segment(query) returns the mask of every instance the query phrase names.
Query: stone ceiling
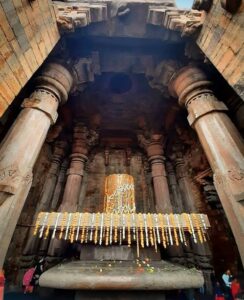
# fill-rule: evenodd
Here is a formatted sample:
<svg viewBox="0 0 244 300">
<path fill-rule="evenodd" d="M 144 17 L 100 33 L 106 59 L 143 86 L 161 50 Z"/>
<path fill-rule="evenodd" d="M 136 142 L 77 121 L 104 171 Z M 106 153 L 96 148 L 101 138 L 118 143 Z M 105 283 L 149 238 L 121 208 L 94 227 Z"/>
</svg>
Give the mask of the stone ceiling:
<svg viewBox="0 0 244 300">
<path fill-rule="evenodd" d="M 195 18 L 199 19 L 199 12 L 195 11 L 192 15 L 175 7 L 174 1 L 141 0 L 129 1 L 101 1 L 54 1 L 57 12 L 57 20 L 62 36 L 60 46 L 54 55 L 58 58 L 65 59 L 75 72 L 76 82 L 76 89 L 68 105 L 73 117 L 81 117 L 88 124 L 95 120 L 99 124 L 102 143 L 114 143 L 128 145 L 135 143 L 138 130 L 152 130 L 158 132 L 168 128 L 174 118 L 176 101 L 170 98 L 167 87 L 168 80 L 181 65 L 187 64 L 189 60 L 185 55 L 186 39 L 182 35 L 188 23 L 195 24 Z M 169 113 L 170 109 L 174 111 L 173 114 Z"/>
</svg>

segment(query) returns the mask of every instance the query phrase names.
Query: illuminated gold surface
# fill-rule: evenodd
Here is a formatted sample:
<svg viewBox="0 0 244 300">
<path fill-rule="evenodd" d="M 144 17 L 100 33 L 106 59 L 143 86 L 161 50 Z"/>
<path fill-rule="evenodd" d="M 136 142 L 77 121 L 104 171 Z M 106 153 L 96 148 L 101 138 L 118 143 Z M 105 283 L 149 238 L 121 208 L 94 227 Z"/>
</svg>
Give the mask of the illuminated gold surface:
<svg viewBox="0 0 244 300">
<path fill-rule="evenodd" d="M 105 184 L 104 208 L 104 212 L 109 213 L 131 213 L 135 212 L 135 201 L 134 184 L 134 180 L 132 176 L 127 174 L 113 174 L 106 177 Z"/>
</svg>

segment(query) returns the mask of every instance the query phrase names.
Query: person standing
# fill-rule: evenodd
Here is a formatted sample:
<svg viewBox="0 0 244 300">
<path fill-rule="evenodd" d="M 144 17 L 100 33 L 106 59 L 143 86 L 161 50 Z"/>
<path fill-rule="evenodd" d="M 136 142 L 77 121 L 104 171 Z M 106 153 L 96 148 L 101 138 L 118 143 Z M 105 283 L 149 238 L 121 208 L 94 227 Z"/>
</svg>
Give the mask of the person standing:
<svg viewBox="0 0 244 300">
<path fill-rule="evenodd" d="M 22 286 L 23 284 L 23 290 L 24 294 L 31 293 L 33 292 L 34 286 L 32 283 L 33 276 L 35 271 L 35 268 L 33 267 L 29 269 L 25 272 L 25 273 L 23 277 Z"/>
<path fill-rule="evenodd" d="M 0 300 L 1 300 L 5 299 L 3 298 L 4 296 L 4 288 L 5 280 L 4 271 L 0 269 Z"/>
<path fill-rule="evenodd" d="M 232 300 L 233 298 L 232 299 L 231 289 L 231 285 L 232 277 L 231 272 L 228 268 L 225 273 L 222 276 L 223 281 L 224 283 L 226 295 L 228 300 Z"/>
<path fill-rule="evenodd" d="M 222 290 L 219 282 L 216 282 L 215 291 L 215 300 L 225 300 L 224 294 Z"/>
<path fill-rule="evenodd" d="M 237 295 L 241 292 L 240 284 L 238 280 L 236 279 L 238 278 L 233 278 L 232 282 L 231 283 L 231 291 L 233 299 L 236 300 Z"/>
</svg>

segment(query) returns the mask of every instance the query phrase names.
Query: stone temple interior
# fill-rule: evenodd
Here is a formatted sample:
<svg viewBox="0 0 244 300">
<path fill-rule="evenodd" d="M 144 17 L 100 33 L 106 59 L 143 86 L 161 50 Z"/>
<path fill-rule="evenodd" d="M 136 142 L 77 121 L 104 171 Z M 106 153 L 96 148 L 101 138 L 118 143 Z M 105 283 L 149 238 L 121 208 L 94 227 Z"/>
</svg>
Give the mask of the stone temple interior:
<svg viewBox="0 0 244 300">
<path fill-rule="evenodd" d="M 28 188 L 17 193 L 19 187 L 18 176 L 8 183 L 2 175 L 0 209 L 1 240 L 4 246 L 1 258 L 9 290 L 21 286 L 22 275 L 42 257 L 46 259 L 45 270 L 40 279 L 41 290 L 69 290 L 74 293 L 73 299 L 111 299 L 116 296 L 125 299 L 136 299 L 150 296 L 140 290 L 149 290 L 153 299 L 178 299 L 176 290 L 198 288 L 204 284 L 207 295 L 213 293 L 213 273 L 217 278 L 229 267 L 235 275 L 243 272 L 244 239 L 243 234 L 244 200 L 243 161 L 243 102 L 240 85 L 237 90 L 229 85 L 216 66 L 200 48 L 196 41 L 202 26 L 201 17 L 210 10 L 196 9 L 189 15 L 184 11 L 177 8 L 174 1 L 134 1 L 119 2 L 107 1 L 54 2 L 61 37 L 42 65 L 21 90 L 1 119 L 1 133 L 2 145 L 0 157 L 1 169 L 19 164 L 18 169 L 23 177 L 31 168 L 28 164 L 32 159 L 32 179 L 24 178 Z M 156 253 L 152 247 L 141 249 L 140 259 L 136 256 L 136 245 L 96 246 L 90 243 L 69 243 L 54 239 L 33 237 L 33 228 L 40 212 L 72 212 L 95 213 L 104 212 L 105 180 L 111 174 L 128 174 L 134 178 L 135 213 L 199 213 L 207 215 L 210 223 L 206 242 L 195 244 L 190 237 L 188 246 L 170 246 L 165 249 L 160 245 Z M 50 120 L 52 126 L 41 124 L 43 118 L 30 115 L 33 108 Z M 51 97 L 56 97 L 61 104 L 58 109 L 48 102 Z M 15 157 L 13 162 L 4 155 L 4 151 Z M 8 201 L 17 212 L 11 211 Z M 88 13 L 90 22 L 83 16 Z M 202 1 L 204 9 L 208 1 Z M 23 171 L 20 165 L 23 155 Z M 11 195 L 12 200 L 8 200 L 6 194 Z M 14 234 L 4 235 L 8 230 Z"/>
</svg>

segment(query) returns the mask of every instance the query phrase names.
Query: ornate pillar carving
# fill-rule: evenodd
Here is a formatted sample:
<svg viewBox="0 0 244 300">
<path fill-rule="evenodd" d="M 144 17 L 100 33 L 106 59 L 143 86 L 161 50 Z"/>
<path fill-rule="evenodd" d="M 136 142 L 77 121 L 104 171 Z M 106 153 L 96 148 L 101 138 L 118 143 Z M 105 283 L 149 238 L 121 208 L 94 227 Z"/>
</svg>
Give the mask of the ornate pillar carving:
<svg viewBox="0 0 244 300">
<path fill-rule="evenodd" d="M 36 220 L 37 217 L 40 211 L 48 211 L 50 208 L 53 195 L 58 177 L 59 171 L 60 171 L 61 163 L 64 157 L 67 147 L 67 141 L 60 140 L 55 143 L 54 148 L 52 160 L 42 191 L 40 196 L 40 200 L 37 201 L 37 205 L 33 220 Z M 38 246 L 39 239 L 33 236 L 33 230 L 29 230 L 27 242 L 22 255 L 32 255 L 36 253 Z"/>
<path fill-rule="evenodd" d="M 72 78 L 68 70 L 61 65 L 55 63 L 51 63 L 44 66 L 41 74 L 36 78 L 34 91 L 29 98 L 24 101 L 22 105 L 23 109 L 12 126 L 2 143 L 0 149 L 0 242 L 1 246 L 0 261 L 0 268 L 2 265 L 18 219 L 31 186 L 32 178 L 32 169 L 46 137 L 49 127 L 57 120 L 57 109 L 59 104 L 66 101 L 72 85 Z"/>
<path fill-rule="evenodd" d="M 146 150 L 149 162 L 150 162 L 153 182 L 155 196 L 156 208 L 156 212 L 168 213 L 172 212 L 172 208 L 171 204 L 169 191 L 166 172 L 164 163 L 165 159 L 163 155 L 163 141 L 164 137 L 160 134 L 152 134 L 148 139 L 140 133 L 138 137 L 139 144 Z"/>
<path fill-rule="evenodd" d="M 65 211 L 74 212 L 77 210 L 77 206 L 79 202 L 79 198 L 82 180 L 84 174 L 84 170 L 87 159 L 87 155 L 92 146 L 96 144 L 98 138 L 98 134 L 93 130 L 89 130 L 82 122 L 77 122 L 74 127 L 73 138 L 72 153 L 70 157 L 70 165 L 67 171 L 67 177 L 63 197 L 62 202 L 59 208 L 59 211 Z"/>
<path fill-rule="evenodd" d="M 169 182 L 169 186 L 172 193 L 173 201 L 173 207 L 175 208 L 175 212 L 177 213 L 181 213 L 185 210 L 183 210 L 182 199 L 177 182 L 177 181 L 173 165 L 170 161 L 167 161 L 166 164 L 166 169 L 168 176 Z"/>
<path fill-rule="evenodd" d="M 73 136 L 72 153 L 70 156 L 70 162 L 69 167 L 67 171 L 67 175 L 62 202 L 58 210 L 58 211 L 63 212 L 67 211 L 70 212 L 76 212 L 79 204 L 79 200 L 81 188 L 85 165 L 88 159 L 87 156 L 92 146 L 96 144 L 98 139 L 98 135 L 95 130 L 90 130 L 81 122 L 76 122 L 74 126 Z M 58 260 L 60 259 L 65 251 L 67 246 L 65 242 L 56 239 L 51 241 L 48 252 L 48 254 Z M 50 261 L 54 261 L 52 257 Z"/>
<path fill-rule="evenodd" d="M 203 72 L 196 67 L 189 66 L 180 70 L 171 80 L 169 88 L 172 95 L 179 98 L 179 103 L 185 106 L 188 112 L 188 119 L 189 123 L 196 131 L 214 174 L 214 183 L 236 240 L 243 263 L 244 263 L 244 165 L 244 143 L 239 133 L 229 118 L 226 113 L 227 107 L 215 97 L 211 89 L 211 83 Z"/>
<path fill-rule="evenodd" d="M 197 212 L 195 201 L 195 195 L 193 191 L 193 188 L 191 180 L 186 169 L 184 158 L 182 153 L 183 149 L 182 145 L 177 144 L 173 148 L 175 152 L 173 153 L 172 158 L 174 158 L 174 163 L 176 171 L 176 177 L 180 188 L 183 210 L 184 211 L 190 213 Z M 208 245 L 204 244 L 196 244 L 192 243 L 184 247 L 184 251 L 186 255 L 186 259 L 189 265 L 193 265 L 196 264 L 199 268 L 203 270 L 203 271 L 207 279 L 205 272 L 209 273 L 209 270 L 213 270 L 210 261 L 211 254 Z"/>
<path fill-rule="evenodd" d="M 55 211 L 58 209 L 60 202 L 61 198 L 63 194 L 65 182 L 66 174 L 68 166 L 68 160 L 66 159 L 64 159 L 61 166 L 58 176 L 57 182 L 55 187 L 51 203 L 50 208 L 51 211 Z"/>
<path fill-rule="evenodd" d="M 175 162 L 176 176 L 180 189 L 181 193 L 181 197 L 183 201 L 183 203 L 184 211 L 190 213 L 195 212 L 194 195 L 192 189 L 190 180 L 187 173 L 184 160 L 183 155 L 181 151 L 177 151 L 176 153 L 175 151 Z"/>
</svg>

